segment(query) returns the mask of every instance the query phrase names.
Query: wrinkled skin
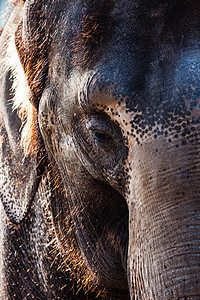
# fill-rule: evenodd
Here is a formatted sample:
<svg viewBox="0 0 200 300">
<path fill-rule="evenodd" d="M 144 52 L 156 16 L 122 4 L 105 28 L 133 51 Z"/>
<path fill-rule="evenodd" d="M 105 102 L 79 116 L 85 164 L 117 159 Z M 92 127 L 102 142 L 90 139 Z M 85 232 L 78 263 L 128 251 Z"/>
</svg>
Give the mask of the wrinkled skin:
<svg viewBox="0 0 200 300">
<path fill-rule="evenodd" d="M 92 299 L 97 295 L 107 299 L 200 299 L 200 293 L 200 148 L 200 48 L 200 3 L 196 0 L 131 1 L 127 0 L 93 1 L 27 1 L 20 8 L 14 21 L 15 44 L 31 95 L 30 101 L 34 111 L 34 130 L 36 147 L 24 159 L 22 146 L 19 145 L 21 120 L 13 110 L 8 90 L 12 83 L 10 73 L 2 72 L 1 89 L 2 99 L 1 111 L 2 132 L 1 137 L 2 147 L 1 178 L 2 219 L 1 224 L 5 239 L 1 241 L 2 271 L 2 299 L 33 299 Z M 18 181 L 17 189 L 11 186 L 14 179 Z"/>
</svg>

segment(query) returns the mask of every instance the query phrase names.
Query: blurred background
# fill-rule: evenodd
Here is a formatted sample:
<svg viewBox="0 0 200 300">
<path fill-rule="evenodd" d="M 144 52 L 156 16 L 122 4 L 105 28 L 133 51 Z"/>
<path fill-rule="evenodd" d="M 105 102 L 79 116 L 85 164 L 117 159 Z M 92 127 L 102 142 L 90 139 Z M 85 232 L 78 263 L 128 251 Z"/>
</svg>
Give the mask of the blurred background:
<svg viewBox="0 0 200 300">
<path fill-rule="evenodd" d="M 4 26 L 5 22 L 5 21 L 7 18 L 8 13 L 8 9 L 5 7 L 9 7 L 8 6 L 7 0 L 0 0 L 0 26 Z"/>
</svg>

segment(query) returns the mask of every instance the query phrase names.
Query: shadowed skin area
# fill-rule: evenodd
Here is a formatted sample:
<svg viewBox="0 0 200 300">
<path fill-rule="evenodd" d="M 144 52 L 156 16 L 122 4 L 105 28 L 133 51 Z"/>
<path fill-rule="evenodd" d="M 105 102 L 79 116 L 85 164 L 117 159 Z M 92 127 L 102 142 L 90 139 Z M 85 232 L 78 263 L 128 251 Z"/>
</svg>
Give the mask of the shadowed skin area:
<svg viewBox="0 0 200 300">
<path fill-rule="evenodd" d="M 0 193 L 5 211 L 1 222 L 4 229 L 3 261 L 4 269 L 2 295 L 14 299 L 33 297 L 37 299 L 94 299 L 96 295 L 104 299 L 163 299 L 200 299 L 200 239 L 200 189 L 199 185 L 200 163 L 199 143 L 200 105 L 200 52 L 199 48 L 200 30 L 200 5 L 198 1 L 143 1 L 110 1 L 26 1 L 23 9 L 25 13 L 15 31 L 15 45 L 32 95 L 30 100 L 37 114 L 31 135 L 37 143 L 28 153 L 24 162 L 20 150 L 20 119 L 15 123 L 4 122 L 7 117 L 9 121 L 18 117 L 9 108 L 2 110 L 2 173 L 0 178 L 11 194 Z M 31 168 L 19 183 L 24 187 L 16 192 L 11 184 L 16 161 L 23 162 L 21 174 L 26 163 Z M 17 140 L 10 139 L 8 127 L 18 133 Z M 11 143 L 17 144 L 17 151 L 13 150 Z M 22 264 L 24 270 L 17 280 Z M 2 99 L 12 98 L 9 94 Z M 27 181 L 29 187 L 24 193 Z M 21 224 L 12 226 L 12 222 Z M 25 277 L 26 286 L 22 283 Z M 7 175 L 8 181 L 3 181 Z"/>
</svg>

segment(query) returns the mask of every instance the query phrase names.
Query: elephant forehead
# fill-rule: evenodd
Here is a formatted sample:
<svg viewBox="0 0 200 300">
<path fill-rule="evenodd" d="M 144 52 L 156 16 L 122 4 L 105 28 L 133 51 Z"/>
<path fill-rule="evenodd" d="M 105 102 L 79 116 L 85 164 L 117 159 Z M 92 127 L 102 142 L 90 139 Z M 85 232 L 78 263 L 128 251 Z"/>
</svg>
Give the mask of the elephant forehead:
<svg viewBox="0 0 200 300">
<path fill-rule="evenodd" d="M 199 86 L 197 80 L 199 70 L 199 66 L 194 59 L 188 63 L 188 58 L 184 58 L 185 61 L 181 63 L 179 69 L 175 71 L 172 86 L 169 86 L 169 92 L 166 88 L 166 93 L 162 92 L 153 93 L 149 90 L 149 95 L 132 90 L 132 93 L 127 93 L 123 86 L 119 83 L 114 82 L 103 75 L 99 75 L 96 73 L 91 73 L 84 88 L 79 92 L 79 100 L 81 105 L 86 105 L 86 107 L 95 107 L 98 111 L 103 111 L 109 115 L 111 119 L 118 122 L 123 131 L 126 136 L 133 137 L 135 141 L 139 144 L 143 142 L 153 135 L 153 138 L 156 139 L 160 136 L 164 137 L 169 143 L 174 141 L 177 146 L 186 144 L 188 138 L 194 142 L 198 135 L 200 118 L 199 93 Z"/>
</svg>

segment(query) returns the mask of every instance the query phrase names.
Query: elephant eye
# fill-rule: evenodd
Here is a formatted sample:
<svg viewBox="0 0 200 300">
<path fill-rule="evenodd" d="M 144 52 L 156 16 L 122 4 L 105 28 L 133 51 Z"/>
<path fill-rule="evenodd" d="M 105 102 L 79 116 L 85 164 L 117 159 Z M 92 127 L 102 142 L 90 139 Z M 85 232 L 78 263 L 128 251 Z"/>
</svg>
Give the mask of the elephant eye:
<svg viewBox="0 0 200 300">
<path fill-rule="evenodd" d="M 121 137 L 120 134 L 113 124 L 108 120 L 100 117 L 98 116 L 93 116 L 89 118 L 89 119 L 86 123 L 86 127 L 88 130 L 90 137 L 95 144 L 100 147 L 107 151 L 113 150 L 121 141 Z"/>
<path fill-rule="evenodd" d="M 97 143 L 102 144 L 110 143 L 114 142 L 113 137 L 109 134 L 104 132 L 92 130 L 90 130 L 91 135 L 93 135 L 95 140 L 96 140 Z"/>
</svg>

